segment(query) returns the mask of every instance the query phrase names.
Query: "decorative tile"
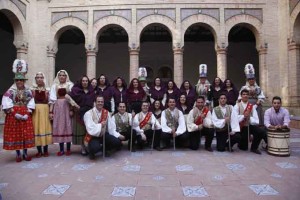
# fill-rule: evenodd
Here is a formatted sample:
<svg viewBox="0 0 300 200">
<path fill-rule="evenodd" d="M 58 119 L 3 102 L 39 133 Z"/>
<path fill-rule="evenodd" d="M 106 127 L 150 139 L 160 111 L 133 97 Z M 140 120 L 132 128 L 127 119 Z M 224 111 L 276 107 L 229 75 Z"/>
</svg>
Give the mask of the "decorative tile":
<svg viewBox="0 0 300 200">
<path fill-rule="evenodd" d="M 51 185 L 46 189 L 43 191 L 43 194 L 60 195 L 63 195 L 66 191 L 67 190 L 70 188 L 70 185 L 58 185 L 54 184 L 52 185 Z"/>
<path fill-rule="evenodd" d="M 112 196 L 119 197 L 134 197 L 136 188 L 134 187 L 115 187 L 112 193 Z"/>
<path fill-rule="evenodd" d="M 68 161 L 72 159 L 69 157 L 64 157 L 64 161 Z"/>
<path fill-rule="evenodd" d="M 245 170 L 246 168 L 244 165 L 240 164 L 226 164 L 226 167 L 231 170 L 236 171 Z"/>
<path fill-rule="evenodd" d="M 153 180 L 160 181 L 166 179 L 162 176 L 157 176 L 153 177 Z"/>
<path fill-rule="evenodd" d="M 282 178 L 282 176 L 281 175 L 276 173 L 272 173 L 271 176 L 277 178 Z"/>
<path fill-rule="evenodd" d="M 212 177 L 214 178 L 212 179 L 220 181 L 224 179 L 224 176 L 220 175 L 216 175 Z"/>
<path fill-rule="evenodd" d="M 212 153 L 216 156 L 228 156 L 231 155 L 227 152 L 221 152 L 215 151 Z"/>
<path fill-rule="evenodd" d="M 75 164 L 72 168 L 72 170 L 79 171 L 88 170 L 90 167 L 94 165 L 95 164 Z"/>
<path fill-rule="evenodd" d="M 160 159 L 154 159 L 154 162 L 157 163 L 161 163 L 164 162 Z"/>
<path fill-rule="evenodd" d="M 8 183 L 0 183 L 0 190 L 1 190 L 8 186 Z"/>
<path fill-rule="evenodd" d="M 48 176 L 48 174 L 42 174 L 38 175 L 39 178 L 43 178 Z"/>
<path fill-rule="evenodd" d="M 181 157 L 186 155 L 186 153 L 182 152 L 174 152 L 173 151 L 172 156 L 177 157 Z"/>
<path fill-rule="evenodd" d="M 44 165 L 41 163 L 31 163 L 27 164 L 21 167 L 23 168 L 32 169 L 36 169 L 41 167 L 42 166 Z"/>
<path fill-rule="evenodd" d="M 95 176 L 95 181 L 98 182 L 102 181 L 104 178 L 104 176 L 103 176 L 97 175 L 99 176 Z"/>
<path fill-rule="evenodd" d="M 187 186 L 182 188 L 184 196 L 189 197 L 205 197 L 209 196 L 205 189 L 203 188 L 205 187 L 197 186 Z"/>
<path fill-rule="evenodd" d="M 193 171 L 193 167 L 189 165 L 177 165 L 176 167 L 176 171 L 182 172 L 189 171 Z"/>
<path fill-rule="evenodd" d="M 280 193 L 278 192 L 269 185 L 250 185 L 249 188 L 258 195 L 277 195 Z"/>
<path fill-rule="evenodd" d="M 138 165 L 127 165 L 123 167 L 123 171 L 132 172 L 136 172 L 140 171 L 140 168 L 142 168 Z"/>
<path fill-rule="evenodd" d="M 277 163 L 276 164 L 276 165 L 282 168 L 287 169 L 293 169 L 298 168 L 295 164 L 287 162 L 279 162 Z"/>
<path fill-rule="evenodd" d="M 133 157 L 143 157 L 144 155 L 144 153 L 142 152 L 132 152 L 131 155 Z"/>
</svg>

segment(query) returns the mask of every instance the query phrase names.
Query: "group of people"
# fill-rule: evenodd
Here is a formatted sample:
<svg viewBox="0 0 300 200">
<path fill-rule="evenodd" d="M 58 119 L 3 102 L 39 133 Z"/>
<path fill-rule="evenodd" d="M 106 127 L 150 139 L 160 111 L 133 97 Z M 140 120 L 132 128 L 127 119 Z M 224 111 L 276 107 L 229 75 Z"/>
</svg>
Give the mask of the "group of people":
<svg viewBox="0 0 300 200">
<path fill-rule="evenodd" d="M 32 86 L 26 86 L 27 63 L 23 60 L 16 59 L 13 65 L 13 70 L 15 74 L 14 83 L 2 97 L 2 108 L 6 114 L 4 130 L 4 150 L 16 150 L 16 162 L 30 161 L 32 157 L 27 154 L 27 149 L 36 146 L 37 150 L 35 157 L 49 157 L 48 145 L 59 142 L 59 150 L 56 156 L 71 155 L 71 143 L 75 145 L 81 145 L 81 155 L 89 155 L 89 159 L 95 159 L 97 152 L 102 151 L 104 155 L 112 151 L 121 149 L 123 141 L 128 141 L 128 150 L 133 151 L 147 147 L 160 151 L 165 148 L 169 148 L 188 147 L 193 150 L 199 149 L 201 136 L 205 136 L 205 150 L 212 152 L 212 141 L 216 132 L 217 151 L 233 151 L 232 147 L 237 143 L 240 150 L 248 150 L 249 138 L 252 142 L 251 151 L 260 155 L 259 144 L 263 138 L 267 144 L 267 132 L 259 124 L 263 122 L 261 104 L 265 98 L 262 91 L 255 81 L 254 67 L 248 63 L 245 68 L 247 83 L 239 92 L 230 80 L 226 79 L 223 84 L 220 78 L 216 78 L 211 85 L 207 79 L 207 67 L 204 63 L 199 66 L 199 81 L 194 88 L 188 80 L 184 81 L 179 90 L 173 80 L 168 81 L 165 88 L 159 77 L 155 78 L 153 86 L 149 88 L 146 81 L 147 71 L 144 67 L 139 68 L 139 77 L 132 79 L 128 88 L 123 78 L 117 77 L 111 86 L 105 75 L 100 75 L 98 79 L 90 79 L 84 75 L 77 83 L 73 84 L 65 70 L 59 70 L 51 87 L 48 87 L 44 73 L 40 72 L 35 74 Z M 281 107 L 281 97 L 274 97 L 272 101 L 274 106 L 265 112 L 265 124 L 267 128 L 279 129 L 289 127 L 289 114 L 287 110 Z"/>
</svg>

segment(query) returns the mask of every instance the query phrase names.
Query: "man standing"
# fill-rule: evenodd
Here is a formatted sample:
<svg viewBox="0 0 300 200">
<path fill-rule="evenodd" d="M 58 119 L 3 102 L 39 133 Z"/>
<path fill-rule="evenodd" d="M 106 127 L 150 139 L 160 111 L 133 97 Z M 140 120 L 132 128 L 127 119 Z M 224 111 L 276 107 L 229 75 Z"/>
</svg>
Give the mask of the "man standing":
<svg viewBox="0 0 300 200">
<path fill-rule="evenodd" d="M 199 67 L 199 79 L 196 85 L 195 84 L 195 89 L 198 96 L 204 96 L 205 98 L 205 104 L 208 105 L 209 105 L 212 98 L 211 87 L 211 85 L 207 79 L 207 65 L 205 64 L 200 64 Z"/>
<path fill-rule="evenodd" d="M 132 133 L 132 139 L 131 136 L 132 116 L 132 114 L 126 112 L 126 104 L 123 102 L 119 102 L 117 106 L 118 112 L 112 116 L 111 124 L 111 128 L 110 129 L 113 135 L 121 141 L 129 140 L 128 143 L 128 150 L 130 150 L 130 149 L 131 139 L 133 143 L 136 141 L 136 134 L 134 133 Z"/>
<path fill-rule="evenodd" d="M 141 108 L 141 112 L 135 115 L 133 123 L 134 132 L 135 132 L 137 136 L 136 136 L 138 145 L 142 150 L 145 144 L 145 143 L 150 144 L 158 151 L 161 151 L 160 145 L 161 127 L 160 123 L 157 120 L 152 112 L 149 112 L 149 102 L 143 102 Z M 155 134 L 154 136 L 154 140 L 153 145 L 152 143 L 153 134 Z"/>
<path fill-rule="evenodd" d="M 216 129 L 217 149 L 219 151 L 225 151 L 225 147 L 229 147 L 228 148 L 229 151 L 233 151 L 232 148 L 233 147 L 235 143 L 239 143 L 241 139 L 241 137 L 239 133 L 240 131 L 239 123 L 237 113 L 233 111 L 233 106 L 231 105 L 227 105 L 227 99 L 226 95 L 222 93 L 219 97 L 219 106 L 218 106 L 213 109 L 212 116 L 212 121 Z M 230 138 L 228 138 L 229 136 L 230 134 Z"/>
<path fill-rule="evenodd" d="M 239 148 L 246 151 L 248 148 L 248 139 L 250 132 L 253 136 L 253 139 L 251 147 L 251 152 L 253 152 L 257 154 L 261 154 L 261 153 L 258 149 L 258 147 L 262 139 L 266 133 L 265 130 L 258 127 L 259 121 L 259 120 L 256 109 L 255 110 L 252 104 L 248 102 L 249 95 L 249 91 L 245 89 L 240 92 L 241 98 L 241 102 L 237 103 L 234 107 L 234 111 L 238 113 L 238 119 L 240 124 L 241 134 L 241 141 L 239 144 Z"/>
<path fill-rule="evenodd" d="M 95 154 L 100 151 L 102 151 L 103 145 L 103 136 L 105 136 L 105 150 L 108 150 L 117 149 L 121 147 L 121 142 L 119 139 L 112 135 L 108 133 L 108 129 L 111 124 L 111 118 L 109 113 L 108 110 L 107 110 L 103 108 L 104 104 L 104 98 L 101 96 L 97 96 L 95 100 L 95 107 L 85 113 L 84 118 L 84 122 L 86 127 L 87 133 L 84 139 L 84 142 L 88 149 L 90 159 L 95 159 Z"/>
<path fill-rule="evenodd" d="M 168 101 L 168 108 L 163 111 L 161 117 L 162 135 L 162 139 L 165 143 L 167 147 L 169 147 L 171 138 L 173 138 L 173 142 L 176 142 L 175 141 L 182 146 L 184 146 L 188 141 L 189 137 L 187 132 L 186 131 L 186 126 L 183 113 L 175 107 L 176 103 L 174 98 L 169 98 Z"/>
<path fill-rule="evenodd" d="M 214 135 L 214 129 L 212 128 L 211 113 L 208 108 L 208 107 L 203 106 L 205 105 L 205 97 L 203 96 L 199 96 L 196 100 L 196 105 L 189 113 L 187 119 L 187 127 L 190 137 L 190 148 L 193 150 L 197 150 L 199 147 L 200 140 L 202 135 L 206 137 L 205 144 L 205 148 L 206 150 L 211 152 L 213 151 L 211 147 L 212 142 Z"/>
</svg>

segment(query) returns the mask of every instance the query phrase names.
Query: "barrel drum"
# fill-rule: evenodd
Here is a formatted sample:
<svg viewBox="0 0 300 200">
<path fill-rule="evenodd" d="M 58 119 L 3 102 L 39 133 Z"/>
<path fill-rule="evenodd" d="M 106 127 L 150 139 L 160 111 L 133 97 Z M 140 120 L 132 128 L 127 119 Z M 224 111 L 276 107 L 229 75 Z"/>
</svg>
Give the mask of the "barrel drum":
<svg viewBox="0 0 300 200">
<path fill-rule="evenodd" d="M 268 153 L 275 156 L 290 156 L 290 150 L 289 146 L 290 142 L 290 130 L 288 129 L 279 129 L 281 130 L 268 129 Z"/>
</svg>

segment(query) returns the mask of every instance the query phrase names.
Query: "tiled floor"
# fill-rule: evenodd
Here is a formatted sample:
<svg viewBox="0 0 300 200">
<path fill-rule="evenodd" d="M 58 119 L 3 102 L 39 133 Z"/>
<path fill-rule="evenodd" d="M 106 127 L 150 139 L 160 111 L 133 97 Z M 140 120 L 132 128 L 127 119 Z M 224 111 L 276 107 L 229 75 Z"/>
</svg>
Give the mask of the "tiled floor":
<svg viewBox="0 0 300 200">
<path fill-rule="evenodd" d="M 60 157 L 54 156 L 59 145 L 50 145 L 50 158 L 35 158 L 30 162 L 23 161 L 16 164 L 14 152 L 0 149 L 0 194 L 3 200 L 48 200 L 56 199 L 77 200 L 81 199 L 104 200 L 108 199 L 163 200 L 207 199 L 214 200 L 222 199 L 227 200 L 258 200 L 265 199 L 300 200 L 300 130 L 293 129 L 291 136 L 291 157 L 279 157 L 271 156 L 264 152 L 261 156 L 250 152 L 239 151 L 235 146 L 235 152 L 231 153 L 225 152 L 206 152 L 201 144 L 201 150 L 195 151 L 183 149 L 171 149 L 160 152 L 147 150 L 130 153 L 126 149 L 115 153 L 110 157 L 103 159 L 100 154 L 95 161 L 91 161 L 86 157 L 80 156 L 80 146 L 72 146 L 73 154 L 68 157 L 64 156 Z M 35 150 L 30 148 L 29 153 L 34 156 Z M 213 146 L 215 150 L 215 140 Z"/>
</svg>

